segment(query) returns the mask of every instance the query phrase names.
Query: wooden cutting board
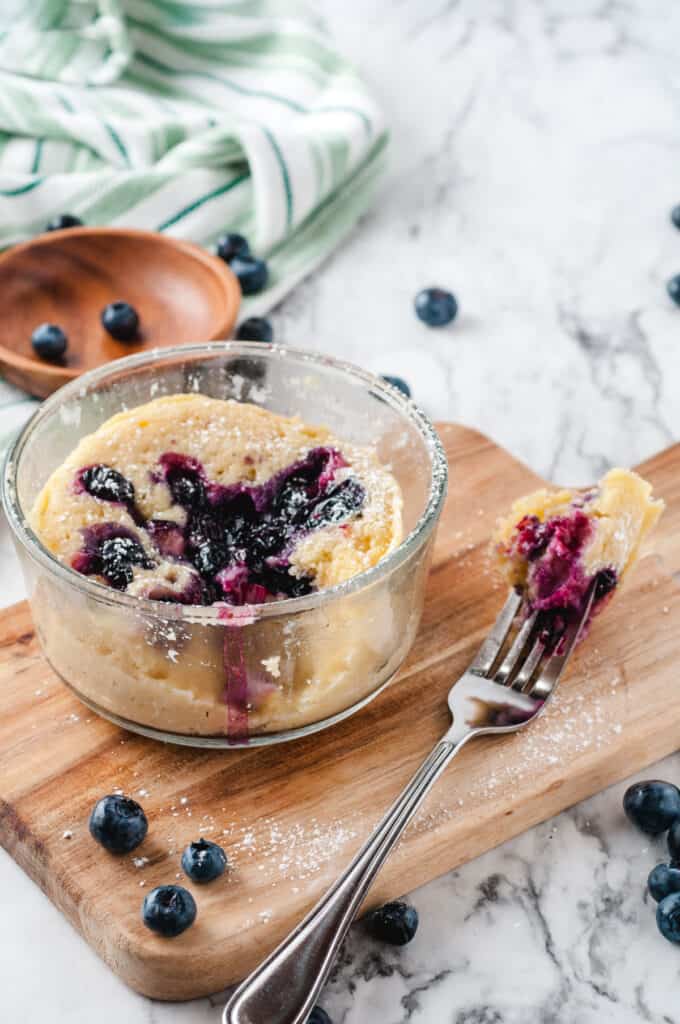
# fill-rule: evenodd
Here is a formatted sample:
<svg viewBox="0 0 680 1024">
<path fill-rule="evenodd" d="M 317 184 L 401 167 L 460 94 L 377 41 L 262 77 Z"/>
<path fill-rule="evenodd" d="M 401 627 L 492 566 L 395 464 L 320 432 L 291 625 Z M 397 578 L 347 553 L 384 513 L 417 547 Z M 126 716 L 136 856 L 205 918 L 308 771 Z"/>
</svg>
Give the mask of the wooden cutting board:
<svg viewBox="0 0 680 1024">
<path fill-rule="evenodd" d="M 0 841 L 113 969 L 133 988 L 157 999 L 180 1000 L 216 992 L 246 974 L 287 933 L 334 878 L 448 724 L 445 694 L 492 622 L 505 594 L 487 568 L 486 549 L 492 524 L 514 498 L 540 483 L 532 472 L 476 432 L 445 423 L 439 427 L 451 463 L 451 492 L 440 526 L 422 626 L 414 647 L 398 679 L 364 711 L 326 732 L 267 749 L 207 753 L 159 744 L 127 733 L 94 716 L 61 685 L 42 658 L 25 602 L 0 617 Z M 370 896 L 371 905 L 403 894 L 677 749 L 680 732 L 680 591 L 672 575 L 680 570 L 680 444 L 639 467 L 669 504 L 650 555 L 642 560 L 610 608 L 594 624 L 545 716 L 523 734 L 469 745 L 442 778 L 380 876 Z M 232 869 L 214 885 L 194 889 L 198 905 L 197 923 L 180 938 L 163 941 L 140 923 L 141 898 L 154 885 L 176 881 L 182 848 L 200 834 L 223 843 Z M 119 787 L 142 802 L 150 822 L 149 835 L 134 857 L 112 858 L 90 839 L 86 822 L 96 798 Z"/>
</svg>

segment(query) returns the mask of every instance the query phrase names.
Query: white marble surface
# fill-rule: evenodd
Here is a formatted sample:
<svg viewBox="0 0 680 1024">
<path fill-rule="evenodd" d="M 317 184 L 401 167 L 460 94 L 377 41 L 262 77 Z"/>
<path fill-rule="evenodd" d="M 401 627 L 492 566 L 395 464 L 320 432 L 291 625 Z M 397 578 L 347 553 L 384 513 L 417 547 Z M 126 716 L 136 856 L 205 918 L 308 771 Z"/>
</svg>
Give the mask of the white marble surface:
<svg viewBox="0 0 680 1024">
<path fill-rule="evenodd" d="M 358 232 L 317 275 L 297 289 L 273 318 L 279 339 L 322 348 L 380 371 L 404 375 L 429 413 L 480 427 L 538 470 L 558 481 L 587 482 L 613 462 L 634 463 L 680 436 L 680 312 L 665 298 L 664 281 L 680 269 L 680 235 L 668 222 L 669 208 L 680 199 L 680 7 L 671 0 L 324 0 L 322 6 L 344 50 L 353 55 L 382 97 L 394 127 L 391 171 L 381 199 Z M 376 946 L 356 929 L 323 1002 L 336 1024 L 679 1024 L 680 952 L 656 935 L 652 909 L 643 897 L 644 878 L 663 850 L 626 827 L 619 807 L 623 786 L 618 786 L 413 894 L 422 922 L 416 941 L 400 953 Z M 124 988 L 4 854 L 0 854 L 0 1020 L 21 1024 L 42 1020 L 72 1024 L 218 1024 L 221 998 L 180 1006 L 152 1004 Z M 413 292 L 430 282 L 450 286 L 460 298 L 461 316 L 451 330 L 427 331 L 410 313 Z M 23 592 L 5 532 L 0 535 L 1 599 L 8 604 Z M 680 761 L 676 756 L 653 771 L 678 782 Z"/>
</svg>

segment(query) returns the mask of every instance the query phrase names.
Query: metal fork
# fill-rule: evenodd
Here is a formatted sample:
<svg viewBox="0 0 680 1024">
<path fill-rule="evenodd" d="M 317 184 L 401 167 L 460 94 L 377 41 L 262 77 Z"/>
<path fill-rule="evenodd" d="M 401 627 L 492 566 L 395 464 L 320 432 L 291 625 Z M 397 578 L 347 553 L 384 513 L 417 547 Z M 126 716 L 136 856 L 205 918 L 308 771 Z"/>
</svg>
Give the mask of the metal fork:
<svg viewBox="0 0 680 1024">
<path fill-rule="evenodd" d="M 495 623 L 471 665 L 449 691 L 448 702 L 453 722 L 343 873 L 299 925 L 234 992 L 224 1010 L 222 1024 L 304 1024 L 328 976 L 340 946 L 375 877 L 437 779 L 460 749 L 470 740 L 479 736 L 512 733 L 526 726 L 542 712 L 553 693 L 590 612 L 595 590 L 594 583 L 589 590 L 581 618 L 566 625 L 558 643 L 547 635 L 545 617 L 536 613 L 524 616 L 513 640 L 509 642 L 513 624 L 523 610 L 523 594 L 511 591 Z"/>
</svg>

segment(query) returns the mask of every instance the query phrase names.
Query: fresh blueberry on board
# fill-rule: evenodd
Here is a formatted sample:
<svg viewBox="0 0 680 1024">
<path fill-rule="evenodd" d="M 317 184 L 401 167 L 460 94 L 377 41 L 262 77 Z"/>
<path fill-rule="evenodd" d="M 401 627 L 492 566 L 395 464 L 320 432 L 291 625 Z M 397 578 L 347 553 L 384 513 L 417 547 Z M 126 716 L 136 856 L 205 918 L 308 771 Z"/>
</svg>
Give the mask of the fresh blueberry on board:
<svg viewBox="0 0 680 1024">
<path fill-rule="evenodd" d="M 398 390 L 407 397 L 411 397 L 411 389 L 408 383 L 402 378 L 398 376 L 386 375 L 382 375 L 382 379 Z"/>
<path fill-rule="evenodd" d="M 130 852 L 140 845 L 148 832 L 148 822 L 142 807 L 135 801 L 122 795 L 107 795 L 99 800 L 92 811 L 89 822 L 89 830 L 94 839 L 102 845 L 107 851 L 118 855 Z"/>
<path fill-rule="evenodd" d="M 49 221 L 46 227 L 46 231 L 53 231 L 82 226 L 83 222 L 79 217 L 69 213 L 63 213 Z"/>
<path fill-rule="evenodd" d="M 223 849 L 216 843 L 201 838 L 189 844 L 183 852 L 181 860 L 182 867 L 187 876 L 194 882 L 202 884 L 215 880 L 224 873 L 227 863 L 227 858 Z"/>
<path fill-rule="evenodd" d="M 121 341 L 131 341 L 137 339 L 139 327 L 139 316 L 136 310 L 127 302 L 120 300 L 108 304 L 101 313 L 101 322 L 106 331 L 115 339 Z"/>
<path fill-rule="evenodd" d="M 657 902 L 659 902 L 671 893 L 680 892 L 680 869 L 662 863 L 653 868 L 648 877 L 648 889 L 653 899 Z"/>
<path fill-rule="evenodd" d="M 310 1015 L 307 1019 L 307 1024 L 332 1024 L 331 1018 L 329 1016 L 320 1006 L 316 1006 L 312 1011 Z"/>
<path fill-rule="evenodd" d="M 680 892 L 674 892 L 661 900 L 657 907 L 656 915 L 657 925 L 662 935 L 669 941 L 676 944 L 680 944 Z"/>
<path fill-rule="evenodd" d="M 677 305 L 680 305 L 680 274 L 677 274 L 670 279 L 667 283 L 667 292 L 672 301 Z"/>
<path fill-rule="evenodd" d="M 142 920 L 149 929 L 164 937 L 175 937 L 179 935 L 192 925 L 195 920 L 197 912 L 196 904 L 190 892 L 181 886 L 173 885 L 168 885 L 155 888 L 148 893 L 143 901 L 142 912 Z"/>
<path fill-rule="evenodd" d="M 673 224 L 676 228 L 680 229 L 680 204 L 676 204 L 671 211 L 671 220 Z"/>
<path fill-rule="evenodd" d="M 235 256 L 242 256 L 247 257 L 251 255 L 249 244 L 246 238 L 240 234 L 236 233 L 227 233 L 219 238 L 216 248 L 216 255 L 229 264 Z"/>
<path fill-rule="evenodd" d="M 633 784 L 626 791 L 623 801 L 624 810 L 629 820 L 644 832 L 653 835 L 659 834 L 669 829 L 673 823 L 680 815 L 680 790 L 673 784 L 658 780 L 651 780 Z M 680 832 L 678 838 L 680 855 Z M 675 860 L 676 855 L 672 853 L 671 855 Z"/>
<path fill-rule="evenodd" d="M 415 311 L 420 320 L 432 327 L 439 327 L 447 325 L 456 317 L 458 310 L 457 300 L 451 292 L 437 287 L 432 287 L 421 290 L 415 297 Z"/>
<path fill-rule="evenodd" d="M 42 359 L 52 361 L 60 359 L 66 351 L 68 344 L 67 334 L 57 324 L 43 323 L 34 330 L 31 337 L 32 346 L 35 353 Z"/>
<path fill-rule="evenodd" d="M 410 942 L 416 934 L 419 922 L 418 914 L 415 908 L 401 901 L 390 902 L 370 913 L 366 919 L 367 928 L 372 936 L 380 941 L 394 945 L 401 946 Z"/>
<path fill-rule="evenodd" d="M 237 330 L 236 335 L 237 340 L 255 341 L 269 343 L 273 342 L 273 329 L 269 319 L 262 317 L 252 317 L 243 321 Z"/>
<path fill-rule="evenodd" d="M 259 292 L 266 286 L 268 278 L 268 267 L 264 260 L 251 256 L 236 256 L 229 263 L 231 269 L 238 278 L 243 295 L 251 295 Z"/>
</svg>

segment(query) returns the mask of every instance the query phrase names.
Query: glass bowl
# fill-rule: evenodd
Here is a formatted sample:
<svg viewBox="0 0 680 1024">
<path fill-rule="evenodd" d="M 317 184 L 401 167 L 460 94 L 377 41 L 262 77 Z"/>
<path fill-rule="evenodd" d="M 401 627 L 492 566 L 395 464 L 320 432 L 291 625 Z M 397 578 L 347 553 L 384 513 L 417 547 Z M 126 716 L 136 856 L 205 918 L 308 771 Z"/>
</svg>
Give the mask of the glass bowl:
<svg viewBox="0 0 680 1024">
<path fill-rule="evenodd" d="M 159 739 L 203 747 L 256 745 L 291 739 L 333 724 L 362 707 L 390 682 L 405 658 L 418 628 L 434 534 L 446 492 L 447 463 L 439 438 L 425 415 L 396 389 L 361 369 L 314 353 L 258 343 L 220 342 L 179 346 L 117 360 L 66 385 L 42 405 L 10 448 L 4 464 L 1 493 L 27 585 L 35 626 L 46 657 L 58 676 L 92 709 L 123 727 Z M 216 398 L 251 402 L 284 415 L 299 414 L 307 423 L 325 425 L 343 441 L 375 446 L 381 461 L 390 465 L 404 497 L 404 541 L 377 565 L 343 583 L 305 596 L 257 605 L 188 606 L 140 598 L 106 587 L 58 562 L 30 528 L 26 517 L 45 481 L 82 438 L 114 414 L 160 396 L 196 392 Z"/>
</svg>

